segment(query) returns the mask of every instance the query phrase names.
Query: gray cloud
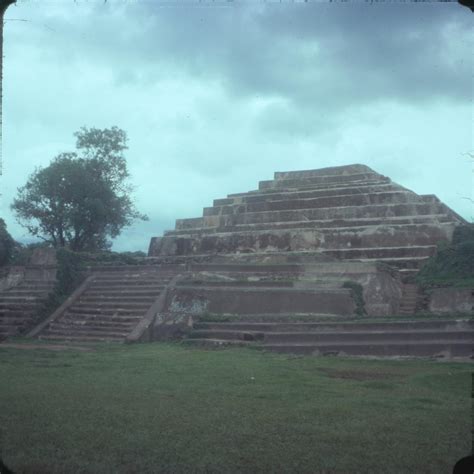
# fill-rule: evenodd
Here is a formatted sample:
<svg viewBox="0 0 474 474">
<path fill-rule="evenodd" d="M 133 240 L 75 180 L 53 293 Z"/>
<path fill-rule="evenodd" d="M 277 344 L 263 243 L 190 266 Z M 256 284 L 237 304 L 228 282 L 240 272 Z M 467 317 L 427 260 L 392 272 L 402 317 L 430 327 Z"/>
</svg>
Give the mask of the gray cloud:
<svg viewBox="0 0 474 474">
<path fill-rule="evenodd" d="M 150 2 L 79 2 L 67 4 L 25 1 L 8 10 L 7 18 L 27 18 L 29 23 L 6 23 L 4 162 L 9 178 L 2 181 L 5 210 L 15 191 L 36 165 L 45 165 L 59 152 L 74 149 L 73 132 L 83 125 L 102 127 L 117 125 L 125 129 L 130 136 L 129 164 L 137 190 L 139 208 L 150 215 L 151 221 L 126 230 L 118 245 L 122 248 L 145 248 L 149 237 L 173 226 L 174 218 L 200 216 L 202 207 L 227 193 L 254 189 L 260 179 L 271 179 L 274 170 L 314 168 L 360 161 L 416 190 L 415 182 L 424 185 L 423 192 L 434 192 L 445 161 L 467 150 L 470 135 L 468 107 L 471 99 L 470 11 L 455 4 L 292 4 L 250 3 L 219 8 L 194 4 L 163 6 Z M 469 174 L 454 167 L 444 194 L 454 196 L 457 184 Z M 467 216 L 465 203 L 451 199 L 451 203 Z"/>
</svg>

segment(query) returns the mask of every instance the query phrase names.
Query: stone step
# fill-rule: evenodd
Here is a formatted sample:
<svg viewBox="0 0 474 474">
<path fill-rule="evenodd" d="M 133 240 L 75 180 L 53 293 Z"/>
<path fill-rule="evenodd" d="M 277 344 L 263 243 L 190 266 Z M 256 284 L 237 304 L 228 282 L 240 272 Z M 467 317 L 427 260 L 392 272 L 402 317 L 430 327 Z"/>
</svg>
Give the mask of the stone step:
<svg viewBox="0 0 474 474">
<path fill-rule="evenodd" d="M 382 176 L 377 176 L 371 173 L 359 173 L 351 176 L 350 178 L 338 176 L 328 177 L 313 177 L 297 179 L 288 178 L 290 179 L 268 180 L 260 181 L 258 185 L 258 190 L 279 189 L 299 189 L 311 187 L 312 188 L 327 188 L 341 186 L 355 186 L 359 184 L 374 184 L 391 182 L 387 177 L 385 180 Z"/>
<path fill-rule="evenodd" d="M 0 298 L 0 305 L 16 305 L 33 304 L 37 304 L 42 299 L 37 297 L 27 296 L 22 297 L 14 296 L 9 296 L 1 295 Z"/>
<path fill-rule="evenodd" d="M 412 297 L 403 296 L 401 301 L 401 305 L 411 305 L 416 303 L 418 299 L 418 298 L 416 295 Z"/>
<path fill-rule="evenodd" d="M 8 302 L 0 301 L 0 314 L 2 311 L 9 310 L 31 310 L 35 309 L 40 306 L 41 302 L 42 301 L 35 300 L 37 301 L 30 301 L 12 302 Z"/>
<path fill-rule="evenodd" d="M 294 228 L 290 230 L 268 230 L 249 232 L 215 232 L 204 235 L 192 232 L 185 234 L 180 234 L 181 242 L 188 240 L 207 239 L 208 243 L 220 240 L 224 241 L 233 238 L 237 240 L 250 239 L 253 235 L 255 240 L 263 238 L 282 238 L 289 236 L 304 235 L 307 240 L 314 239 L 317 246 L 328 248 L 336 248 L 341 245 L 345 247 L 362 246 L 362 242 L 368 241 L 372 238 L 390 240 L 407 238 L 412 235 L 412 245 L 423 245 L 423 241 L 428 243 L 424 245 L 436 245 L 436 240 L 449 239 L 453 229 L 453 223 L 442 223 L 404 224 L 385 224 L 377 226 L 370 225 L 355 227 L 338 227 L 306 229 Z M 172 233 L 168 233 L 164 239 L 171 237 Z"/>
<path fill-rule="evenodd" d="M 189 335 L 190 338 L 205 339 L 203 338 L 218 339 L 245 340 L 250 341 L 260 341 L 264 340 L 265 344 L 325 343 L 346 343 L 350 342 L 371 344 L 373 342 L 400 343 L 414 341 L 431 341 L 435 342 L 439 339 L 453 341 L 469 341 L 474 344 L 474 331 L 408 331 L 394 332 L 389 331 L 369 332 L 356 331 L 344 332 L 274 332 L 252 331 L 224 330 L 193 330 Z"/>
<path fill-rule="evenodd" d="M 155 298 L 159 296 L 164 287 L 158 288 L 140 288 L 134 289 L 126 288 L 120 289 L 112 288 L 98 288 L 94 285 L 83 294 L 87 295 L 89 297 L 98 297 L 102 296 L 111 298 L 114 297 L 150 297 Z"/>
<path fill-rule="evenodd" d="M 225 330 L 236 331 L 265 332 L 265 333 L 286 331 L 295 332 L 346 332 L 354 331 L 368 333 L 372 331 L 378 332 L 383 331 L 446 331 L 474 331 L 474 321 L 460 319 L 458 320 L 438 320 L 416 321 L 411 320 L 386 322 L 292 322 L 292 317 L 288 316 L 288 321 L 270 322 L 237 321 L 233 322 L 199 322 L 194 324 L 194 329 L 199 330 L 212 330 L 221 331 Z M 274 315 L 280 317 L 282 315 Z"/>
<path fill-rule="evenodd" d="M 80 336 L 84 335 L 89 336 L 98 336 L 118 338 L 125 338 L 131 331 L 131 329 L 125 330 L 118 328 L 107 327 L 107 328 L 98 326 L 96 327 L 82 327 L 75 325 L 56 325 L 50 324 L 46 329 L 43 334 L 46 335 Z"/>
<path fill-rule="evenodd" d="M 358 259 L 362 261 L 375 260 L 384 261 L 391 264 L 395 264 L 399 261 L 405 262 L 412 258 L 415 263 L 419 263 L 419 259 L 425 259 L 435 254 L 436 252 L 436 245 L 419 245 L 417 246 L 395 247 L 373 247 L 367 248 L 325 249 L 321 252 L 332 257 L 343 260 Z"/>
<path fill-rule="evenodd" d="M 185 339 L 181 342 L 186 345 L 207 346 L 219 347 L 232 346 L 246 346 L 250 345 L 253 341 L 238 340 L 212 339 L 208 339 L 188 338 L 190 339 Z"/>
<path fill-rule="evenodd" d="M 49 293 L 49 292 L 27 289 L 23 289 L 18 287 L 14 287 L 16 288 L 6 290 L 0 293 L 0 297 L 24 297 L 41 298 L 45 298 Z"/>
<path fill-rule="evenodd" d="M 158 295 L 146 296 L 126 296 L 128 295 L 120 296 L 113 295 L 109 296 L 103 294 L 97 295 L 91 295 L 86 293 L 81 296 L 76 304 L 97 305 L 103 305 L 110 306 L 108 305 L 122 306 L 125 304 L 136 304 L 149 307 L 156 299 Z"/>
<path fill-rule="evenodd" d="M 244 331 L 226 330 L 228 331 L 220 330 L 193 330 L 188 336 L 189 338 L 194 339 L 210 339 L 229 340 L 260 341 L 264 341 L 264 332 L 256 331 Z"/>
<path fill-rule="evenodd" d="M 337 166 L 307 170 L 301 170 L 278 172 L 274 173 L 274 180 L 283 179 L 298 179 L 310 177 L 329 176 L 351 176 L 360 173 L 372 173 L 374 176 L 383 177 L 365 164 L 356 163 L 356 164 Z"/>
<path fill-rule="evenodd" d="M 33 279 L 25 279 L 21 281 L 22 286 L 23 285 L 29 285 L 37 287 L 51 287 L 55 285 L 56 281 L 56 280 Z"/>
<path fill-rule="evenodd" d="M 224 227 L 248 224 L 257 224 L 272 223 L 331 220 L 340 219 L 363 219 L 369 216 L 373 218 L 386 218 L 412 216 L 425 216 L 446 214 L 439 203 L 422 203 L 396 204 L 377 204 L 365 206 L 351 206 L 282 210 L 254 212 L 219 216 L 209 216 L 197 218 L 176 220 L 176 230 L 206 227 Z"/>
<path fill-rule="evenodd" d="M 123 342 L 123 337 L 112 336 L 82 335 L 67 335 L 45 334 L 40 334 L 37 339 L 43 340 L 73 342 L 110 342 L 116 343 Z"/>
<path fill-rule="evenodd" d="M 236 280 L 234 281 L 224 280 L 195 280 L 184 280 L 177 283 L 176 286 L 195 286 L 198 288 L 203 287 L 225 288 L 230 287 L 239 287 L 270 288 L 290 288 L 294 287 L 294 281 L 265 280 L 261 281 L 247 280 Z M 322 284 L 318 286 L 323 286 Z"/>
<path fill-rule="evenodd" d="M 15 316 L 0 316 L 0 326 L 22 326 L 31 324 L 34 318 L 33 319 L 34 314 L 21 314 L 23 315 Z"/>
<path fill-rule="evenodd" d="M 392 184 L 392 181 L 388 178 L 379 176 L 362 181 L 352 181 L 344 183 L 327 183 L 319 184 L 312 182 L 300 182 L 298 186 L 285 186 L 290 182 L 282 183 L 286 185 L 282 187 L 270 187 L 264 185 L 265 189 L 259 189 L 236 193 L 232 193 L 227 195 L 228 198 L 274 193 L 278 193 L 288 191 L 300 191 L 323 190 L 338 189 L 358 187 L 376 186 L 386 184 Z M 272 180 L 267 180 L 269 184 Z"/>
<path fill-rule="evenodd" d="M 376 205 L 385 204 L 400 204 L 426 202 L 437 203 L 438 201 L 434 196 L 427 200 L 421 200 L 417 194 L 404 191 L 391 191 L 368 194 L 347 195 L 323 197 L 301 199 L 283 200 L 276 200 L 248 203 L 205 207 L 203 211 L 203 216 L 212 216 L 227 215 L 257 212 L 263 212 L 281 210 L 308 209 L 335 207 Z"/>
<path fill-rule="evenodd" d="M 426 341 L 425 342 L 415 341 L 398 343 L 374 342 L 369 345 L 363 342 L 358 343 L 316 344 L 265 344 L 263 347 L 267 350 L 284 353 L 288 353 L 310 355 L 334 355 L 373 356 L 397 356 L 420 357 L 472 357 L 472 343 L 468 342 L 458 342 L 440 340 L 436 342 Z"/>
<path fill-rule="evenodd" d="M 134 319 L 127 322 L 118 320 L 90 319 L 82 319 L 62 318 L 57 321 L 49 323 L 49 327 L 58 329 L 67 328 L 93 328 L 91 329 L 99 328 L 106 330 L 110 329 L 117 330 L 129 331 L 135 327 L 139 319 Z"/>
<path fill-rule="evenodd" d="M 315 220 L 309 220 L 286 222 L 270 222 L 262 224 L 243 224 L 218 227 L 213 226 L 193 228 L 191 232 L 200 234 L 209 233 L 207 234 L 226 232 L 262 231 L 266 230 L 303 229 L 360 228 L 375 226 L 390 225 L 434 224 L 452 223 L 452 218 L 446 215 L 440 214 L 434 215 L 414 216 L 365 218 L 349 219 Z M 190 228 L 176 230 L 168 230 L 164 232 L 164 236 L 175 236 L 186 235 L 190 233 Z M 206 224 L 208 218 L 203 218 L 203 224 Z M 213 224 L 212 220 L 209 224 Z"/>
<path fill-rule="evenodd" d="M 131 278 L 103 278 L 97 277 L 93 280 L 96 284 L 107 285 L 126 285 L 135 286 L 148 285 L 152 286 L 159 285 L 166 285 L 169 281 L 169 279 L 161 278 L 143 278 L 139 279 Z"/>
<path fill-rule="evenodd" d="M 387 191 L 394 191 L 405 190 L 402 187 L 393 183 L 382 183 L 384 184 L 362 186 L 348 187 L 320 190 L 313 190 L 299 191 L 295 190 L 283 191 L 273 190 L 267 193 L 261 192 L 258 194 L 244 194 L 240 196 L 231 197 L 216 199 L 212 202 L 214 206 L 219 206 L 246 203 L 252 203 L 270 200 L 279 200 L 302 199 L 321 197 L 326 197 L 340 195 L 349 195 L 367 193 L 371 193 Z"/>
<path fill-rule="evenodd" d="M 122 306 L 113 305 L 115 306 L 107 305 L 95 305 L 77 304 L 77 303 L 68 308 L 71 313 L 80 314 L 86 314 L 90 315 L 99 314 L 104 314 L 112 315 L 116 314 L 136 316 L 137 315 L 143 315 L 146 311 L 151 305 L 140 306 L 134 305 L 128 306 L 120 305 Z"/>
<path fill-rule="evenodd" d="M 474 331 L 438 331 L 434 330 L 428 331 L 415 330 L 407 331 L 386 331 L 372 332 L 358 331 L 338 332 L 273 332 L 265 333 L 265 343 L 272 344 L 289 343 L 287 344 L 300 343 L 347 343 L 351 342 L 358 343 L 362 342 L 369 344 L 374 342 L 383 343 L 401 343 L 419 341 L 417 342 L 429 341 L 436 342 L 437 340 L 454 341 L 462 341 L 471 342 L 474 346 Z M 210 332 L 202 331 L 201 333 L 206 334 Z M 213 337 L 211 330 L 209 337 Z"/>
<path fill-rule="evenodd" d="M 98 325 L 102 324 L 106 325 L 115 323 L 127 325 L 136 325 L 143 317 L 143 313 L 132 314 L 124 313 L 113 314 L 101 313 L 88 313 L 74 312 L 68 309 L 58 321 L 59 322 L 84 324 L 93 323 Z"/>
</svg>

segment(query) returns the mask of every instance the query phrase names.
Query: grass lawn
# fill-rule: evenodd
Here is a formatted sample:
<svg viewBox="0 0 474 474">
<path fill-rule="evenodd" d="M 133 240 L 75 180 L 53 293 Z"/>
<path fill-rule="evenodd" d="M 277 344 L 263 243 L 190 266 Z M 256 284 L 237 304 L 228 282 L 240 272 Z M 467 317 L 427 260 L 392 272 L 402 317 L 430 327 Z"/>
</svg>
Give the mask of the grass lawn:
<svg viewBox="0 0 474 474">
<path fill-rule="evenodd" d="M 470 402 L 472 365 L 466 363 L 297 357 L 260 352 L 250 349 L 207 350 L 175 344 L 101 345 L 94 352 L 34 350 L 0 348 L 0 429 L 0 456 L 15 473 L 310 473 L 450 473 L 456 460 L 470 453 L 471 445 L 471 411 Z"/>
</svg>

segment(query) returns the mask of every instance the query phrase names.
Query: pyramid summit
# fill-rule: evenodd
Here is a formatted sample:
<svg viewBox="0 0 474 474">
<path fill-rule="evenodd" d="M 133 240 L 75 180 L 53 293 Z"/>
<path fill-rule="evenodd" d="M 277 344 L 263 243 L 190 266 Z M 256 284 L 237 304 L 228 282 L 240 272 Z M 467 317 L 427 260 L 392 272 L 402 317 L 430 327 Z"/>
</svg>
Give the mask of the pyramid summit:
<svg viewBox="0 0 474 474">
<path fill-rule="evenodd" d="M 418 195 L 362 164 L 299 171 L 275 172 L 274 179 L 260 182 L 257 190 L 234 194 L 214 201 L 213 206 L 204 208 L 202 217 L 176 220 L 175 230 L 166 231 L 162 237 L 152 237 L 148 256 L 168 259 L 172 257 L 195 261 L 217 258 L 245 258 L 250 261 L 273 256 L 278 261 L 303 261 L 316 258 L 355 261 L 382 261 L 393 265 L 406 274 L 413 274 L 426 259 L 434 253 L 439 241 L 450 241 L 455 227 L 466 221 L 433 195 Z"/>
</svg>

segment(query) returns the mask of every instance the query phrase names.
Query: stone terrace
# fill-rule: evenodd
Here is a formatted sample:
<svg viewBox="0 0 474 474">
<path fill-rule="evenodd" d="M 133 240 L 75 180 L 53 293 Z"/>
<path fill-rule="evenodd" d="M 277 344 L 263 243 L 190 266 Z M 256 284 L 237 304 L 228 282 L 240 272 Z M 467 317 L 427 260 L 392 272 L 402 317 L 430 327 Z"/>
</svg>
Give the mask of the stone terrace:
<svg viewBox="0 0 474 474">
<path fill-rule="evenodd" d="M 395 183 L 364 165 L 353 165 L 305 171 L 276 172 L 273 180 L 260 182 L 258 190 L 231 195 L 223 199 L 216 199 L 213 206 L 204 208 L 203 217 L 177 220 L 175 229 L 151 240 L 149 255 L 158 259 L 167 257 L 200 259 L 206 256 L 267 255 L 284 255 L 304 261 L 306 255 L 317 253 L 340 260 L 359 261 L 382 261 L 398 267 L 405 276 L 415 274 L 421 263 L 434 253 L 439 242 L 450 240 L 455 226 L 465 221 L 433 195 L 419 195 Z"/>
</svg>

